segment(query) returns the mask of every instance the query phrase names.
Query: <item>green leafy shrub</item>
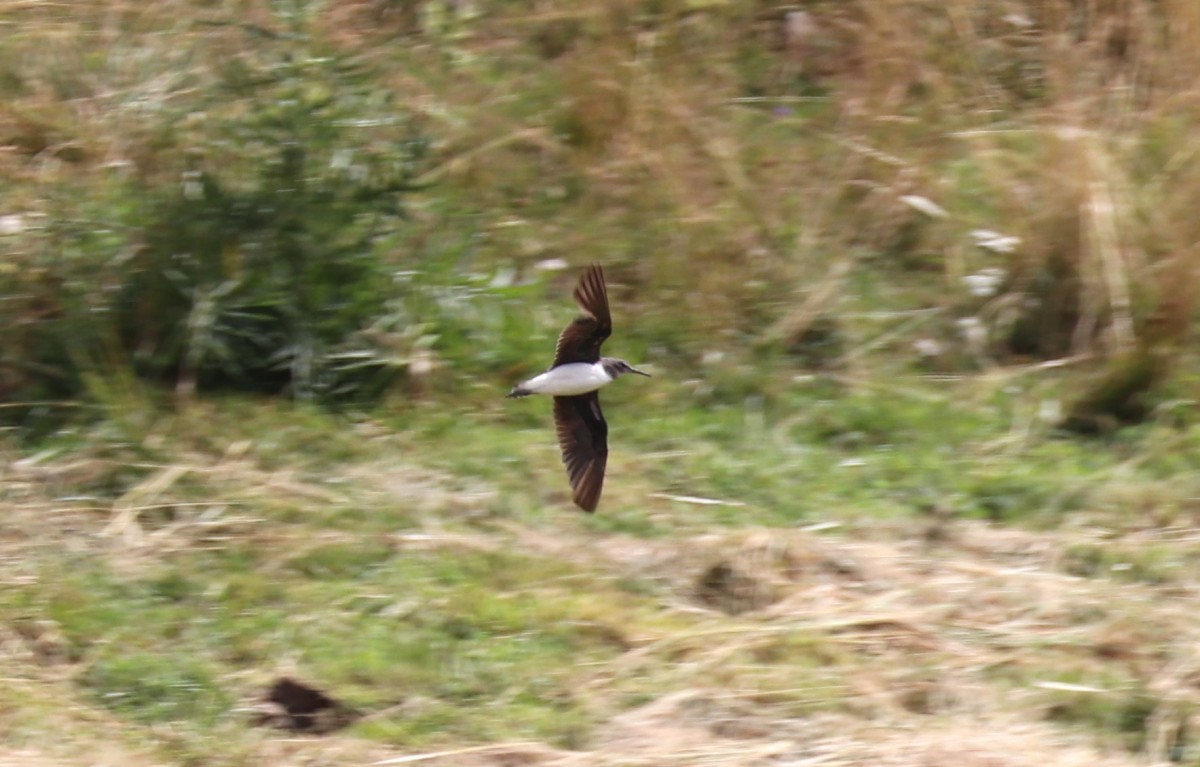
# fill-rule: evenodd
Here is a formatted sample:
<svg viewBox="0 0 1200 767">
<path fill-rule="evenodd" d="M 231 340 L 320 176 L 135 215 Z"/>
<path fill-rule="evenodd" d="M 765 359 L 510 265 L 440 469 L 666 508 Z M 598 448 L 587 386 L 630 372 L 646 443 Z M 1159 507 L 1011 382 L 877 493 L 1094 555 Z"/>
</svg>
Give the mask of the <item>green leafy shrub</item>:
<svg viewBox="0 0 1200 767">
<path fill-rule="evenodd" d="M 195 48 L 169 94 L 126 120 L 137 127 L 132 161 L 115 170 L 95 167 L 68 169 L 40 189 L 44 214 L 7 239 L 18 249 L 10 267 L 0 271 L 0 325 L 11 328 L 0 356 L 0 399 L 21 402 L 74 397 L 85 389 L 90 370 L 130 364 L 138 376 L 171 385 L 179 395 L 222 388 L 324 398 L 376 394 L 405 368 L 394 359 L 345 360 L 346 351 L 364 348 L 360 336 L 395 311 L 396 275 L 406 266 L 404 254 L 393 256 L 385 234 L 404 228 L 406 196 L 418 189 L 430 143 L 413 116 L 365 66 L 320 40 L 302 5 L 274 16 L 282 31 L 246 24 L 204 24 L 185 40 Z"/>
<path fill-rule="evenodd" d="M 181 391 L 219 386 L 274 392 L 289 387 L 298 396 L 309 397 L 338 389 L 337 366 L 330 360 L 339 346 L 383 312 L 392 284 L 392 266 L 381 257 L 378 239 L 404 217 L 403 196 L 413 190 L 428 144 L 409 118 L 351 62 L 324 54 L 301 32 L 285 35 L 253 29 L 262 42 L 221 65 L 218 80 L 201 105 L 196 125 L 178 136 L 187 143 L 181 177 L 139 183 L 132 191 L 142 203 L 133 216 L 143 244 L 123 268 L 125 276 L 114 307 L 122 345 L 131 350 L 139 373 L 174 380 Z"/>
</svg>

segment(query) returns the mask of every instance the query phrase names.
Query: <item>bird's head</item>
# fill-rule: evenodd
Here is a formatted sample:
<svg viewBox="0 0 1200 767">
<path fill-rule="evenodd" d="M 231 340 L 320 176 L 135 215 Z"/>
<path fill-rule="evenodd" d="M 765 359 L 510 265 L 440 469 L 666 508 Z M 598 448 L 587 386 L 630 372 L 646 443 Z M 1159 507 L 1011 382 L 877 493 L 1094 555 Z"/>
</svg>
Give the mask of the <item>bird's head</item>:
<svg viewBox="0 0 1200 767">
<path fill-rule="evenodd" d="M 606 372 L 614 379 L 626 373 L 634 373 L 651 378 L 650 374 L 638 369 L 634 367 L 624 360 L 615 358 L 604 357 L 601 361 Z"/>
</svg>

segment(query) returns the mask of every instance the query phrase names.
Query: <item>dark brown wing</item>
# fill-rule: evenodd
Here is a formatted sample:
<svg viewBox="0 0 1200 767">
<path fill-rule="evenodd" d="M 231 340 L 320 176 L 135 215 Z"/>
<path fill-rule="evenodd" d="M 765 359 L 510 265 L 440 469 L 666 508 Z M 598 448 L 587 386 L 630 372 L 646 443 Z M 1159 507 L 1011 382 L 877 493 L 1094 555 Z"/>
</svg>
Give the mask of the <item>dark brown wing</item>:
<svg viewBox="0 0 1200 767">
<path fill-rule="evenodd" d="M 602 413 L 596 391 L 582 395 L 554 397 L 554 415 L 559 443 L 573 493 L 574 502 L 586 512 L 595 512 L 601 494 L 607 459 L 607 426 Z"/>
<path fill-rule="evenodd" d="M 611 333 L 612 327 L 605 281 L 602 269 L 599 265 L 592 265 L 582 276 L 574 291 L 574 299 L 585 314 L 572 321 L 560 334 L 552 367 L 575 362 L 594 363 L 600 359 L 600 347 Z"/>
</svg>

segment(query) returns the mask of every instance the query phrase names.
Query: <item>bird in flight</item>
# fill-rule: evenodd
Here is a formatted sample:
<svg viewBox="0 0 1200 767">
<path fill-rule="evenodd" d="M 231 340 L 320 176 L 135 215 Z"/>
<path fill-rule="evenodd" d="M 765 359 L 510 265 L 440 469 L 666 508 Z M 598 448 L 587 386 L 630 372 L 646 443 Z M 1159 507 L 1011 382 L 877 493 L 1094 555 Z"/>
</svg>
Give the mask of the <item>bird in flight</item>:
<svg viewBox="0 0 1200 767">
<path fill-rule="evenodd" d="M 582 276 L 574 290 L 574 299 L 583 312 L 564 329 L 558 339 L 553 363 L 547 371 L 515 386 L 507 396 L 512 398 L 538 394 L 552 395 L 554 399 L 554 416 L 559 444 L 576 505 L 588 512 L 594 512 L 600 499 L 608 454 L 606 422 L 600 407 L 598 390 L 626 372 L 650 377 L 624 360 L 600 356 L 600 346 L 611 335 L 612 326 L 604 275 L 600 265 L 591 265 Z"/>
</svg>

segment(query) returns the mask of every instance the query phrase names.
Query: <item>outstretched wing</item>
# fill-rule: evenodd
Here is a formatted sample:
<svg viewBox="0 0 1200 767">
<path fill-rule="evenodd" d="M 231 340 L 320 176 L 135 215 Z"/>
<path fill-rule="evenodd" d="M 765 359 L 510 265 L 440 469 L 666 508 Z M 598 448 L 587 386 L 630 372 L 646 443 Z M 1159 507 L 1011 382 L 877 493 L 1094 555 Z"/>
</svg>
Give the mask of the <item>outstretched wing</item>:
<svg viewBox="0 0 1200 767">
<path fill-rule="evenodd" d="M 595 512 L 602 490 L 608 452 L 607 441 L 607 426 L 601 411 L 597 393 L 593 392 L 575 396 L 560 396 L 554 398 L 554 415 L 559 443 L 573 493 L 573 501 L 586 512 Z"/>
<path fill-rule="evenodd" d="M 575 362 L 594 363 L 600 359 L 600 346 L 611 335 L 612 327 L 605 281 L 602 269 L 599 265 L 591 265 L 582 276 L 574 291 L 574 299 L 585 314 L 575 319 L 563 330 L 558 339 L 552 367 Z"/>
</svg>

